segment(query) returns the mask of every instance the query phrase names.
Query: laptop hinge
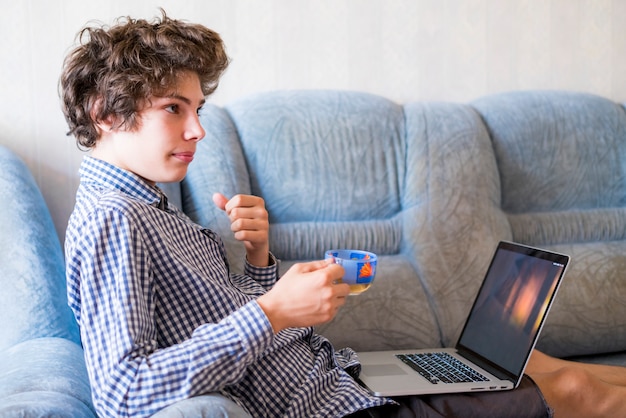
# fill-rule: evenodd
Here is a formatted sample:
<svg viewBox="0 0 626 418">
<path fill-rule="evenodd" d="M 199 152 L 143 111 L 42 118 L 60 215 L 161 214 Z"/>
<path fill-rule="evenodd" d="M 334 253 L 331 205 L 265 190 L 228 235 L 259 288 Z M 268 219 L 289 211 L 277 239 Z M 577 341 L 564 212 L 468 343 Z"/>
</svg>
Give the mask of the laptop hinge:
<svg viewBox="0 0 626 418">
<path fill-rule="evenodd" d="M 498 378 L 502 380 L 508 380 L 513 382 L 516 384 L 518 379 L 515 375 L 510 372 L 503 369 L 492 362 L 477 354 L 467 349 L 462 346 L 457 346 L 456 348 L 459 354 L 484 369 Z"/>
</svg>

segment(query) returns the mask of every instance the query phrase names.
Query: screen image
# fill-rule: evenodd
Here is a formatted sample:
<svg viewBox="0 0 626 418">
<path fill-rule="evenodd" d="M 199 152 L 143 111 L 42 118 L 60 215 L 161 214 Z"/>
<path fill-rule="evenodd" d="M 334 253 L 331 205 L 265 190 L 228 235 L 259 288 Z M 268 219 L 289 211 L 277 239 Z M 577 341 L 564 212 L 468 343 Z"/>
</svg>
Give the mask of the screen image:
<svg viewBox="0 0 626 418">
<path fill-rule="evenodd" d="M 488 358 L 506 370 L 516 375 L 520 373 L 524 365 L 527 354 L 533 345 L 536 333 L 540 326 L 565 266 L 559 262 L 513 251 L 500 249 L 493 260 L 482 288 L 466 324 L 459 343 L 463 346 L 484 357 Z"/>
</svg>

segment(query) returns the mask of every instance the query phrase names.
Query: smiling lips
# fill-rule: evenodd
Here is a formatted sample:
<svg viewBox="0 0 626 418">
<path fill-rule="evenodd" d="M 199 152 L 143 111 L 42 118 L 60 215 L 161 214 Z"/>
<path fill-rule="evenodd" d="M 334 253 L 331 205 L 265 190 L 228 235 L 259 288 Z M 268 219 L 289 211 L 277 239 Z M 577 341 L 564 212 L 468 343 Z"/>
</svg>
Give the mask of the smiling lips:
<svg viewBox="0 0 626 418">
<path fill-rule="evenodd" d="M 181 152 L 177 153 L 174 153 L 173 156 L 178 159 L 186 163 L 190 163 L 192 162 L 194 157 L 194 153 L 192 152 Z"/>
</svg>

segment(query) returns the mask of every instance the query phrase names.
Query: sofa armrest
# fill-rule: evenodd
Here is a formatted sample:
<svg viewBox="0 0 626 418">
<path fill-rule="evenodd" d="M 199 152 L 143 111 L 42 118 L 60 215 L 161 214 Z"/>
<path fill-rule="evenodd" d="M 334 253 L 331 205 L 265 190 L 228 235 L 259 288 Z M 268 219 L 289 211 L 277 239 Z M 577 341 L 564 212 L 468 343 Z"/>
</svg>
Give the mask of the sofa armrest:
<svg viewBox="0 0 626 418">
<path fill-rule="evenodd" d="M 252 417 L 241 407 L 229 399 L 217 393 L 195 397 L 178 402 L 162 410 L 153 416 L 153 418 L 248 418 Z"/>
<path fill-rule="evenodd" d="M 63 338 L 37 338 L 20 343 L 0 352 L 0 417 L 19 416 L 37 417 L 42 416 L 77 417 L 96 417 L 92 406 L 90 385 L 84 362 L 83 351 L 80 346 Z"/>
<path fill-rule="evenodd" d="M 0 327 L 0 351 L 26 340 L 43 337 L 62 337 L 79 344 L 78 327 L 67 304 L 64 264 L 61 246 L 46 204 L 29 170 L 19 158 L 6 148 L 0 146 L 0 202 L 0 238 L 0 316 L 2 323 Z"/>
</svg>

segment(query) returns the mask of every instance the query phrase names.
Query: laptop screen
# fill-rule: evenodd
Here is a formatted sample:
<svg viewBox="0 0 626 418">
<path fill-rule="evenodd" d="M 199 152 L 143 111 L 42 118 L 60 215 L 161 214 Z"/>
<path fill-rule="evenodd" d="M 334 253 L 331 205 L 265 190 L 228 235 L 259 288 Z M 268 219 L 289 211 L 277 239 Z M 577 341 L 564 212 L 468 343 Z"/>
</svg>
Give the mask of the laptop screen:
<svg viewBox="0 0 626 418">
<path fill-rule="evenodd" d="M 549 307 L 569 259 L 568 256 L 506 242 L 501 242 L 497 249 L 459 340 L 458 349 L 467 349 L 517 377 L 521 374 L 526 364 L 528 356 L 535 344 Z"/>
</svg>

